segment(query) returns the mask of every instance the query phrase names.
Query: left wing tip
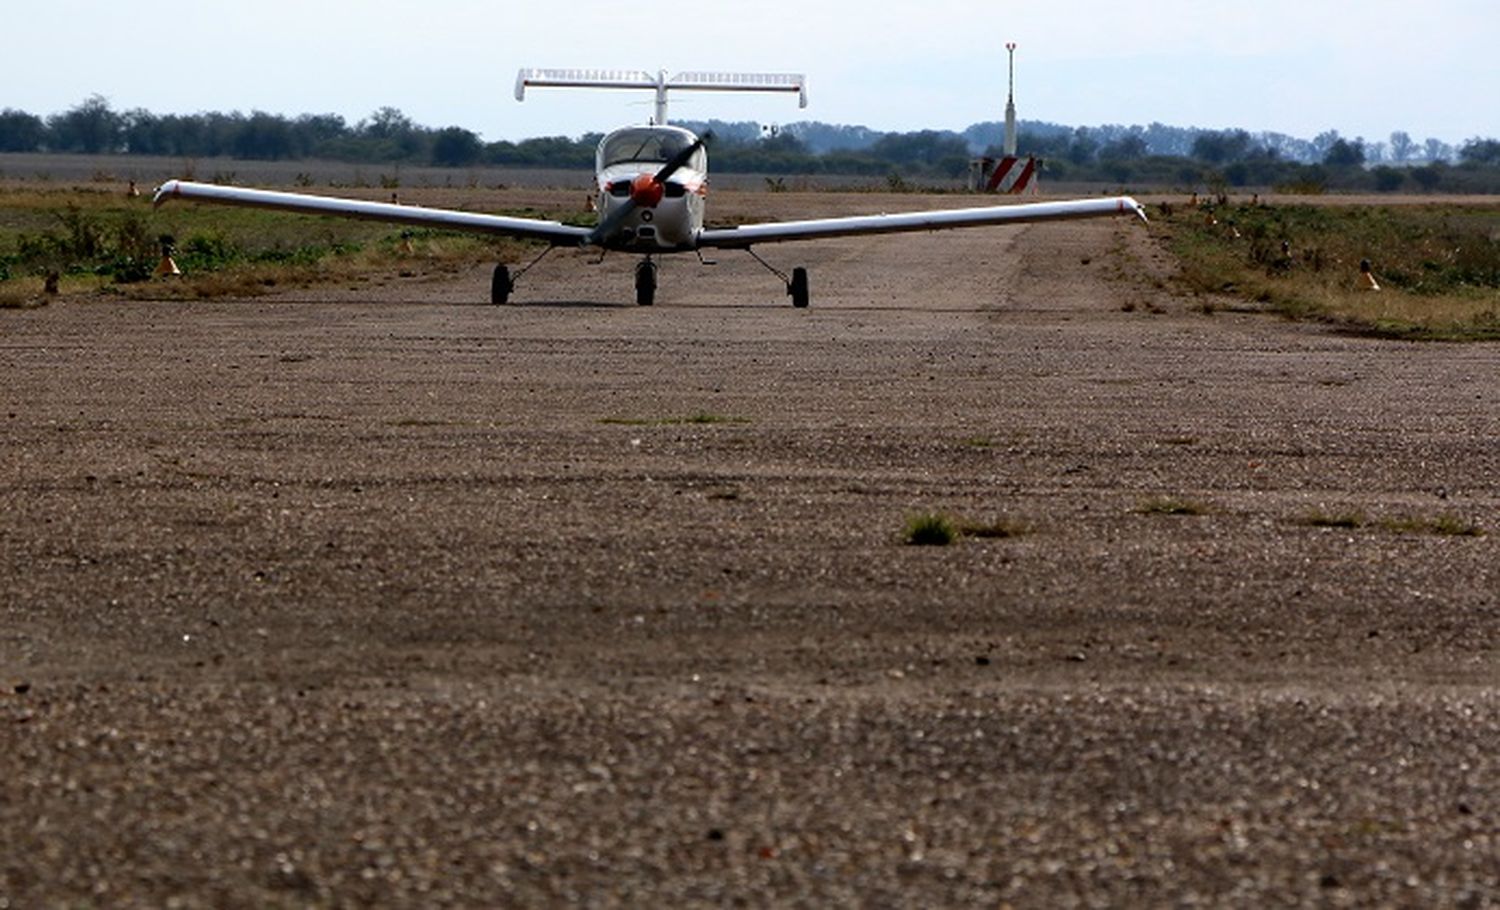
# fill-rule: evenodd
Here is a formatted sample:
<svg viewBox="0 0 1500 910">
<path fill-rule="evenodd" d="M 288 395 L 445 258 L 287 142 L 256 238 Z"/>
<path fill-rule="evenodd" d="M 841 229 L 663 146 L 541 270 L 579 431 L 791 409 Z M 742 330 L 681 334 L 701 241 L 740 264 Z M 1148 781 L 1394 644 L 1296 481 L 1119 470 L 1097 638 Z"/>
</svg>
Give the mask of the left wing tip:
<svg viewBox="0 0 1500 910">
<path fill-rule="evenodd" d="M 156 188 L 153 193 L 152 202 L 153 208 L 159 207 L 170 198 L 178 194 L 179 190 L 179 180 L 170 180 Z"/>
</svg>

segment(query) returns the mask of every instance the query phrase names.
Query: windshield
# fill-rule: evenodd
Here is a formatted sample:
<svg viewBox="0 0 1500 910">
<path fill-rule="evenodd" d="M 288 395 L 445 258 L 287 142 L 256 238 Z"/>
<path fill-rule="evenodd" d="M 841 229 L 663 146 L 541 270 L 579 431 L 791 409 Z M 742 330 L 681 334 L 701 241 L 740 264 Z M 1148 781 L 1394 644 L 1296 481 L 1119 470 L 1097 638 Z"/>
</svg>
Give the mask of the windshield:
<svg viewBox="0 0 1500 910">
<path fill-rule="evenodd" d="M 617 131 L 606 138 L 600 148 L 598 162 L 600 169 L 623 163 L 651 162 L 664 164 L 692 143 L 694 139 L 690 133 L 678 130 L 644 127 Z M 701 171 L 704 167 L 704 154 L 700 148 L 687 163 L 688 167 Z"/>
</svg>

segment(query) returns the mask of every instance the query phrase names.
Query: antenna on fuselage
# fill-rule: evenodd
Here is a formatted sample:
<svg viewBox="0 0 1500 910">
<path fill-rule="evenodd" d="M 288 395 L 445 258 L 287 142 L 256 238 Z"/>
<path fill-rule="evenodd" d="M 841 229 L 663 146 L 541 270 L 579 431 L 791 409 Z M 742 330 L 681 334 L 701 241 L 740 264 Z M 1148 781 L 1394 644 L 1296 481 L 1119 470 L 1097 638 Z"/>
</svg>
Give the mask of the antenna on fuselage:
<svg viewBox="0 0 1500 910">
<path fill-rule="evenodd" d="M 557 87 L 647 90 L 655 92 L 655 113 L 653 119 L 654 125 L 666 125 L 668 121 L 667 97 L 670 91 L 717 91 L 798 93 L 800 109 L 807 107 L 807 84 L 803 74 L 683 72 L 669 78 L 664 70 L 654 75 L 645 71 L 593 69 L 530 69 L 520 69 L 516 83 L 515 96 L 518 101 L 524 101 L 526 87 Z"/>
</svg>

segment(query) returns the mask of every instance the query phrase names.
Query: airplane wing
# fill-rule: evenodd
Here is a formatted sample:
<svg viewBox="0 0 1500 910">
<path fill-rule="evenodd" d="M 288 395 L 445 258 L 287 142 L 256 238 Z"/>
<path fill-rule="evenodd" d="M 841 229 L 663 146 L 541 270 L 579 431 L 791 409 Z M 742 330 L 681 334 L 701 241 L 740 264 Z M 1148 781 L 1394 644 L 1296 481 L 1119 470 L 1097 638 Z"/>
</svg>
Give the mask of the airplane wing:
<svg viewBox="0 0 1500 910">
<path fill-rule="evenodd" d="M 582 244 L 590 237 L 590 229 L 546 220 L 521 218 L 284 192 L 250 189 L 172 180 L 156 189 L 152 203 L 157 206 L 174 198 L 223 204 L 382 221 L 423 227 L 529 238 L 561 245 Z"/>
<path fill-rule="evenodd" d="M 706 229 L 699 234 L 698 243 L 700 247 L 745 248 L 755 244 L 817 239 L 842 236 L 927 231 L 1012 223 L 1025 223 L 1133 214 L 1145 220 L 1144 208 L 1131 197 L 1115 197 L 861 216 L 854 216 L 748 225 L 722 229 Z"/>
</svg>

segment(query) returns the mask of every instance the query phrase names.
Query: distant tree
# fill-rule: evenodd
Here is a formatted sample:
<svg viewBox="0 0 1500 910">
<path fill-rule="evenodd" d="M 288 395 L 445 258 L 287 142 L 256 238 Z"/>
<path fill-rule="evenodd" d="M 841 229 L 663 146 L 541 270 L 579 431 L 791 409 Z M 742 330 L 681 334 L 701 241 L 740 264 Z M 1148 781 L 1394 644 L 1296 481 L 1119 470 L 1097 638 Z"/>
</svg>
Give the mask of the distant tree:
<svg viewBox="0 0 1500 910">
<path fill-rule="evenodd" d="M 1057 159 L 1066 157 L 1067 151 L 1071 142 L 1071 132 L 1033 132 L 1029 130 L 1018 131 L 1018 150 L 1020 154 L 1046 159 Z M 1002 150 L 997 146 L 993 146 L 985 153 L 993 157 L 998 157 Z"/>
<path fill-rule="evenodd" d="M 486 147 L 485 159 L 493 164 L 564 168 L 582 168 L 592 166 L 596 143 L 587 143 L 564 136 L 528 138 L 519 143 L 497 142 Z"/>
<path fill-rule="evenodd" d="M 822 154 L 832 151 L 868 151 L 880 137 L 881 133 L 863 126 L 832 125 L 814 122 L 799 122 L 785 125 L 781 131 L 795 135 L 804 142 L 813 153 Z"/>
<path fill-rule="evenodd" d="M 1390 134 L 1389 145 L 1392 160 L 1398 163 L 1405 163 L 1413 158 L 1418 148 L 1417 144 L 1412 139 L 1409 134 L 1404 131 L 1395 131 Z"/>
<path fill-rule="evenodd" d="M 1434 190 L 1442 183 L 1447 166 L 1440 161 L 1424 167 L 1415 168 L 1410 171 L 1410 178 L 1425 192 L 1430 192 Z"/>
<path fill-rule="evenodd" d="M 431 158 L 434 165 L 449 167 L 464 167 L 472 165 L 479 161 L 484 151 L 484 146 L 478 135 L 471 131 L 457 126 L 452 126 L 438 131 L 433 138 Z"/>
<path fill-rule="evenodd" d="M 1342 137 L 1337 130 L 1329 130 L 1315 136 L 1311 141 L 1311 150 L 1314 160 L 1322 161 L 1326 156 L 1331 148 L 1338 142 L 1342 141 Z"/>
<path fill-rule="evenodd" d="M 893 165 L 939 170 L 946 173 L 952 169 L 955 161 L 961 162 L 959 168 L 960 172 L 966 169 L 969 155 L 967 142 L 956 134 L 945 132 L 927 130 L 915 132 L 887 134 L 877 141 L 869 152 L 876 157 Z"/>
<path fill-rule="evenodd" d="M 116 151 L 122 142 L 122 116 L 112 110 L 106 98 L 96 93 L 65 113 L 54 115 L 48 119 L 48 128 L 51 135 L 50 145 L 56 150 L 82 152 L 92 154 Z"/>
<path fill-rule="evenodd" d="M 1401 187 L 1406 179 L 1406 174 L 1403 170 L 1386 166 L 1381 166 L 1373 169 L 1372 173 L 1377 191 L 1384 192 L 1393 192 Z"/>
<path fill-rule="evenodd" d="M 1249 133 L 1243 130 L 1228 130 L 1220 132 L 1208 131 L 1199 134 L 1194 140 L 1192 148 L 1192 157 L 1210 164 L 1216 165 L 1243 160 L 1251 154 L 1254 148 L 1254 142 Z"/>
<path fill-rule="evenodd" d="M 1099 143 L 1095 140 L 1087 129 L 1079 127 L 1074 133 L 1065 153 L 1067 160 L 1076 165 L 1085 165 L 1095 159 L 1099 149 Z"/>
<path fill-rule="evenodd" d="M 1500 163 L 1500 141 L 1492 139 L 1474 138 L 1465 143 L 1459 151 L 1459 157 L 1463 162 L 1488 165 Z"/>
<path fill-rule="evenodd" d="M 762 135 L 762 125 L 753 121 L 740 121 L 732 122 L 715 119 L 704 121 L 677 121 L 678 124 L 701 136 L 709 132 L 714 133 L 714 143 L 722 147 L 729 145 L 746 145 L 758 142 Z"/>
<path fill-rule="evenodd" d="M 125 112 L 123 132 L 125 150 L 131 154 L 141 154 L 190 157 L 208 154 L 203 147 L 205 132 L 205 115 L 156 115 L 144 109 L 135 109 Z"/>
<path fill-rule="evenodd" d="M 233 142 L 233 152 L 239 158 L 266 160 L 278 160 L 291 157 L 295 150 L 291 126 L 284 117 L 256 110 L 241 127 Z"/>
<path fill-rule="evenodd" d="M 1281 158 L 1308 163 L 1316 160 L 1317 156 L 1311 141 L 1279 133 L 1270 132 L 1259 134 L 1259 144 L 1269 152 Z"/>
<path fill-rule="evenodd" d="M 384 106 L 375 111 L 367 121 L 363 121 L 358 125 L 357 130 L 373 138 L 380 139 L 395 139 L 414 128 L 413 121 L 396 107 Z"/>
<path fill-rule="evenodd" d="M 143 108 L 136 108 L 125 112 L 122 116 L 122 133 L 124 150 L 131 154 L 162 154 L 161 143 L 160 117 Z"/>
<path fill-rule="evenodd" d="M 1192 133 L 1187 129 L 1167 126 L 1158 122 L 1153 122 L 1144 129 L 1144 136 L 1149 154 L 1153 155 L 1185 157 L 1191 153 Z"/>
<path fill-rule="evenodd" d="M 1109 142 L 1100 148 L 1098 155 L 1101 161 L 1128 161 L 1147 157 L 1149 149 L 1145 138 L 1138 134 L 1130 134 Z"/>
<path fill-rule="evenodd" d="M 342 116 L 335 114 L 305 114 L 298 117 L 292 125 L 294 141 L 300 155 L 317 155 L 325 144 L 341 139 L 349 135 L 350 130 L 346 121 Z"/>
<path fill-rule="evenodd" d="M 1424 143 L 1425 157 L 1429 162 L 1448 161 L 1454 157 L 1453 147 L 1447 143 L 1435 138 L 1427 138 Z"/>
<path fill-rule="evenodd" d="M 356 126 L 356 132 L 363 138 L 376 140 L 379 146 L 372 157 L 378 160 L 394 160 L 426 157 L 431 133 L 416 126 L 411 119 L 398 109 L 387 106 L 376 110 L 367 121 L 363 121 Z"/>
<path fill-rule="evenodd" d="M 1323 156 L 1323 163 L 1331 167 L 1355 167 L 1362 166 L 1365 161 L 1365 154 L 1362 142 L 1356 139 L 1352 141 L 1339 138 L 1326 150 Z"/>
<path fill-rule="evenodd" d="M 791 155 L 804 155 L 808 153 L 807 145 L 797 136 L 783 130 L 775 130 L 767 133 L 758 144 L 760 151 L 776 154 Z"/>
<path fill-rule="evenodd" d="M 46 136 L 46 126 L 40 117 L 18 110 L 8 108 L 0 112 L 0 152 L 30 152 L 39 150 L 43 146 Z"/>
</svg>

